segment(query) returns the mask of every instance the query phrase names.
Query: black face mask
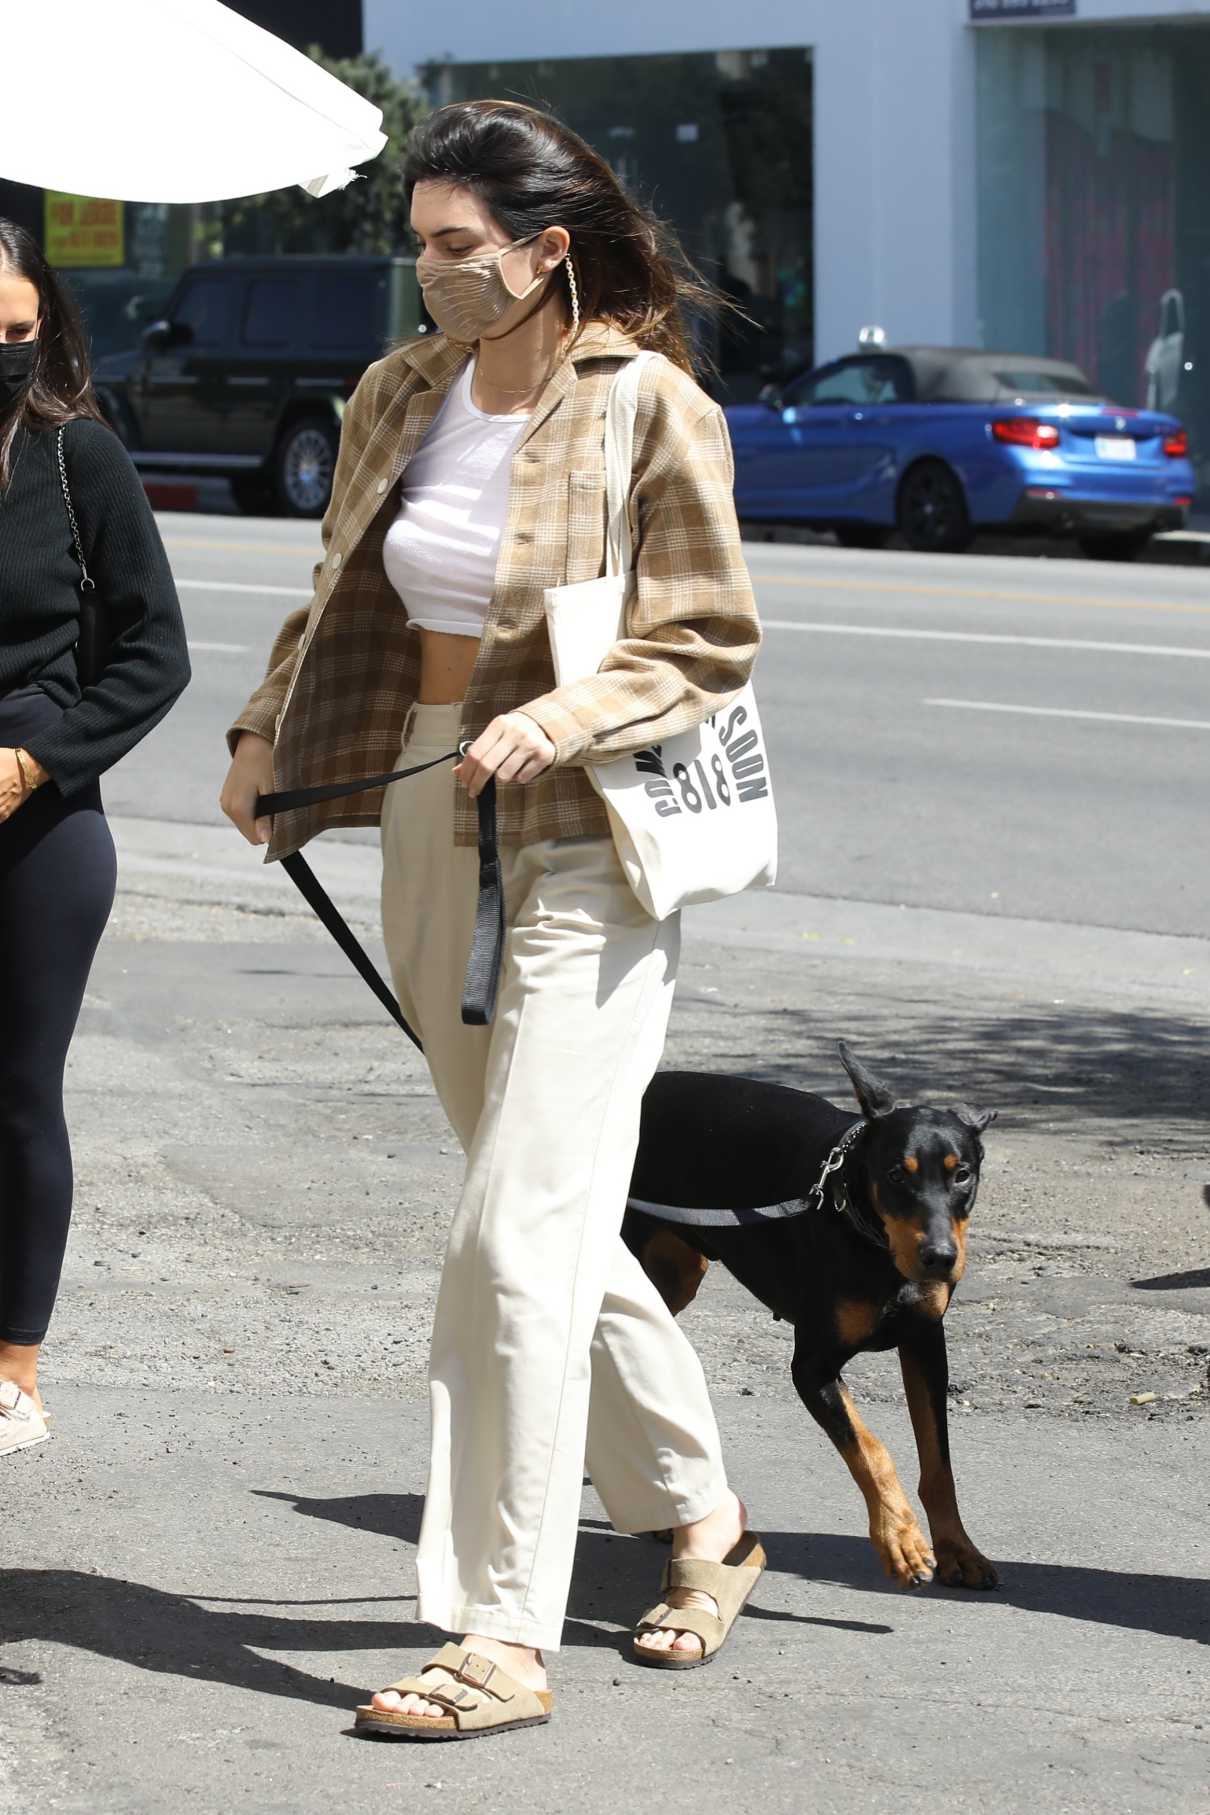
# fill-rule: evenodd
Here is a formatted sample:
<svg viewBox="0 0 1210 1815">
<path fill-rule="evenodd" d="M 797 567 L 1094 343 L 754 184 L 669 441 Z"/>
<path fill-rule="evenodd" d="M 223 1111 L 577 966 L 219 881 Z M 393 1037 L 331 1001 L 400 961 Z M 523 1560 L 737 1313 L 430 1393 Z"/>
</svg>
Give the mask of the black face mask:
<svg viewBox="0 0 1210 1815">
<path fill-rule="evenodd" d="M 28 341 L 0 345 L 0 408 L 6 408 L 16 401 L 28 386 L 33 376 L 38 358 L 39 344 L 36 338 Z"/>
</svg>

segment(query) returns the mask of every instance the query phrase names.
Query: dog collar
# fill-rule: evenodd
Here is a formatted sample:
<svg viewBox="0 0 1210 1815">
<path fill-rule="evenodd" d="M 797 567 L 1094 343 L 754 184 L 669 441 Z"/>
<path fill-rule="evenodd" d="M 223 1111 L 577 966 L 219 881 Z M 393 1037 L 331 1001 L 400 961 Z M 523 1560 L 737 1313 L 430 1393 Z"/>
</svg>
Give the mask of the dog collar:
<svg viewBox="0 0 1210 1815">
<path fill-rule="evenodd" d="M 832 1207 L 837 1213 L 846 1217 L 857 1232 L 872 1244 L 884 1250 L 889 1250 L 889 1242 L 883 1230 L 875 1227 L 861 1215 L 842 1176 L 836 1176 L 831 1185 Z"/>
<path fill-rule="evenodd" d="M 843 1132 L 826 1159 L 818 1179 L 806 1196 L 806 1205 L 822 1209 L 830 1177 L 841 1170 L 858 1135 L 866 1125 L 863 1117 Z"/>
<path fill-rule="evenodd" d="M 847 1218 L 856 1231 L 872 1244 L 884 1249 L 890 1247 L 884 1232 L 870 1225 L 857 1209 L 844 1178 L 844 1166 L 866 1122 L 864 1117 L 845 1130 L 827 1158 L 818 1180 L 806 1200 L 822 1210 L 826 1198 L 834 1212 Z"/>
</svg>

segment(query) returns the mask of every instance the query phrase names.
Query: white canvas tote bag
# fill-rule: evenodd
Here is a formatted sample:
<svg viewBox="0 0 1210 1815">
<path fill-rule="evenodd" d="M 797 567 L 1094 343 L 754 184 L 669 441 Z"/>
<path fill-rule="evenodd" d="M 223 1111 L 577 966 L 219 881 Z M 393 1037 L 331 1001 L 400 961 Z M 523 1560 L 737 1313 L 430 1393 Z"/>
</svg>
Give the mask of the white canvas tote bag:
<svg viewBox="0 0 1210 1815">
<path fill-rule="evenodd" d="M 766 745 L 751 683 L 723 710 L 694 729 L 606 763 L 586 765 L 588 775 L 607 808 L 619 858 L 640 904 L 660 920 L 682 907 L 721 898 L 755 887 L 772 887 L 777 875 L 777 823 Z M 606 414 L 605 451 L 608 521 L 606 574 L 595 580 L 546 590 L 544 599 L 557 683 L 566 684 L 598 672 L 611 648 L 627 634 L 627 612 L 634 586 L 629 508 L 637 395 L 643 363 L 659 355 L 643 352 L 629 360 L 613 382 Z"/>
</svg>

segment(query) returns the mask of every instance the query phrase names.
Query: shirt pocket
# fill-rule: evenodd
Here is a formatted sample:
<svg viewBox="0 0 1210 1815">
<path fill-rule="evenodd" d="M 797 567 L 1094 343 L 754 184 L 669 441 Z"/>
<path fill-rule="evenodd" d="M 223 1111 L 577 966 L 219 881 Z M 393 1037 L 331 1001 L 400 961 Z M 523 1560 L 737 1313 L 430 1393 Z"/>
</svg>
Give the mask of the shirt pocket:
<svg viewBox="0 0 1210 1815">
<path fill-rule="evenodd" d="M 570 585 L 597 578 L 604 572 L 606 531 L 606 496 L 603 470 L 579 469 L 568 473 L 567 535 L 564 583 Z"/>
</svg>

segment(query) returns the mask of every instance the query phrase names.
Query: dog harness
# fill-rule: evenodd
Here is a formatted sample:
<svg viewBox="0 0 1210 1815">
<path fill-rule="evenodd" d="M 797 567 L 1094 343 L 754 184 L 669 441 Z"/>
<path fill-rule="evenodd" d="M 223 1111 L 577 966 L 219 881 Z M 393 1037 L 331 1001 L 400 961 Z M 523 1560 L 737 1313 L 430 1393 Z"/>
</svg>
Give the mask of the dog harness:
<svg viewBox="0 0 1210 1815">
<path fill-rule="evenodd" d="M 668 1205 L 631 1197 L 627 1208 L 654 1216 L 669 1223 L 700 1227 L 751 1227 L 803 1215 L 812 1210 L 822 1210 L 829 1201 L 833 1211 L 846 1217 L 864 1238 L 879 1246 L 887 1247 L 886 1237 L 871 1227 L 861 1216 L 843 1179 L 843 1166 L 866 1123 L 862 1117 L 847 1128 L 832 1148 L 815 1183 L 804 1197 L 796 1197 L 758 1208 L 704 1208 Z"/>
</svg>

